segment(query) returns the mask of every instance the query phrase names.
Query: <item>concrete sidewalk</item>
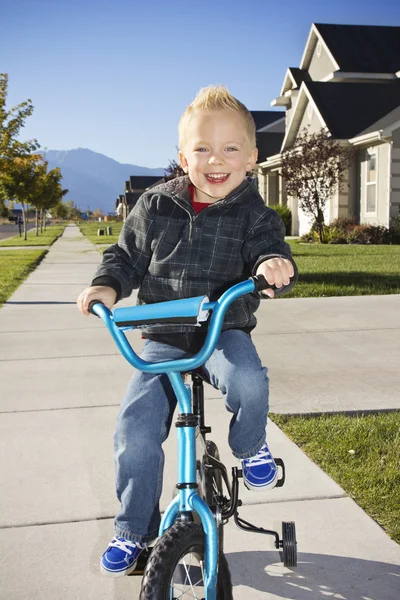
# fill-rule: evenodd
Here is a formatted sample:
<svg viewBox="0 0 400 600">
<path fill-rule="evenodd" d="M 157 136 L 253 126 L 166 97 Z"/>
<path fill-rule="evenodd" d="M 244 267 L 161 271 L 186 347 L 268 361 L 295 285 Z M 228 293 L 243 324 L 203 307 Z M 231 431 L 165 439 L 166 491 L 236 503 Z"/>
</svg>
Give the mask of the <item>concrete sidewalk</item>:
<svg viewBox="0 0 400 600">
<path fill-rule="evenodd" d="M 50 599 L 121 600 L 138 598 L 141 580 L 134 576 L 115 581 L 99 575 L 99 558 L 113 534 L 113 517 L 117 509 L 114 488 L 112 436 L 118 407 L 132 370 L 119 354 L 103 324 L 97 319 L 80 315 L 74 301 L 91 279 L 101 254 L 80 233 L 76 226 L 68 226 L 36 270 L 0 310 L 0 438 L 1 460 L 0 537 L 2 583 L 0 596 L 12 600 Z M 275 455 L 284 457 L 288 480 L 283 488 L 258 495 L 240 488 L 244 505 L 239 514 L 257 525 L 272 529 L 284 520 L 296 521 L 300 566 L 295 570 L 284 569 L 270 537 L 242 532 L 230 522 L 226 528 L 226 552 L 231 567 L 235 600 L 315 600 L 327 597 L 349 600 L 397 600 L 400 596 L 400 548 L 339 487 L 298 449 L 272 422 L 268 428 L 269 443 Z M 284 300 L 262 303 L 254 339 L 264 363 L 268 365 L 271 381 L 271 411 L 292 413 L 400 408 L 398 387 L 400 296 Z M 229 418 L 217 393 L 207 387 L 206 416 L 227 466 L 235 464 L 226 442 Z M 162 507 L 169 503 L 176 478 L 175 436 L 173 431 L 165 447 L 167 457 Z M 137 351 L 142 343 L 137 332 L 129 338 Z"/>
</svg>

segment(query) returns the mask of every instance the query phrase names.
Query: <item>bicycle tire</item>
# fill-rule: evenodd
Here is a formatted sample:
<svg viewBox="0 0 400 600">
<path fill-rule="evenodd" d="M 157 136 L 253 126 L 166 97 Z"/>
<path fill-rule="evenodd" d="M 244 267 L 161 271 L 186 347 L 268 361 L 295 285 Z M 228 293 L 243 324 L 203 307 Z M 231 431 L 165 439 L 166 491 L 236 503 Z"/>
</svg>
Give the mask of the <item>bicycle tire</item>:
<svg viewBox="0 0 400 600">
<path fill-rule="evenodd" d="M 174 523 L 156 543 L 148 560 L 142 582 L 142 586 L 139 600 L 170 600 L 177 597 L 181 598 L 202 600 L 205 596 L 204 585 L 198 585 L 202 580 L 202 564 L 205 554 L 204 532 L 201 526 L 195 523 L 178 522 Z M 225 555 L 220 551 L 219 558 L 219 564 L 217 580 L 217 600 L 233 600 L 231 577 L 228 564 Z M 190 561 L 180 568 L 180 564 L 188 555 Z M 199 561 L 199 567 L 195 567 L 192 563 L 193 557 Z M 192 575 L 196 581 L 191 581 Z M 186 591 L 185 586 L 189 587 Z"/>
</svg>

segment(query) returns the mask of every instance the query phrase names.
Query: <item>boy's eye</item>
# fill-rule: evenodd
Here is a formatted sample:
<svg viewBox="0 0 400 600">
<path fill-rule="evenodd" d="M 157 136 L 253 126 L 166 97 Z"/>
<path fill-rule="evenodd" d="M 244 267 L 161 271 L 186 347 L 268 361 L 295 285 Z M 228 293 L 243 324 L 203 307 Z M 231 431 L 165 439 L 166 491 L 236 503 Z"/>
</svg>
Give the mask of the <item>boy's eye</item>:
<svg viewBox="0 0 400 600">
<path fill-rule="evenodd" d="M 196 151 L 200 152 L 204 152 L 208 150 L 207 149 L 203 147 L 198 147 Z"/>
<path fill-rule="evenodd" d="M 229 147 L 226 149 L 230 152 L 239 150 L 237 148 L 233 147 Z"/>
</svg>

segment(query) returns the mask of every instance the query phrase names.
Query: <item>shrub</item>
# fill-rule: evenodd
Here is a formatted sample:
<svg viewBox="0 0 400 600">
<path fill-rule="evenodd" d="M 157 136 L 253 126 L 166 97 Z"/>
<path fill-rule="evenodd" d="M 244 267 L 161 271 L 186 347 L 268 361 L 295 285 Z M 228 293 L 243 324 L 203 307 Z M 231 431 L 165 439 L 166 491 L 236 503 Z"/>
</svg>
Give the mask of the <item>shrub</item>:
<svg viewBox="0 0 400 600">
<path fill-rule="evenodd" d="M 368 225 L 358 225 L 348 234 L 347 239 L 348 243 L 355 244 L 389 244 L 391 241 L 391 237 L 390 233 L 388 229 L 382 226 Z"/>
<path fill-rule="evenodd" d="M 292 220 L 292 214 L 290 209 L 286 206 L 278 205 L 279 204 L 272 206 L 271 206 L 280 216 L 285 226 L 285 233 L 286 237 L 291 235 Z"/>
<path fill-rule="evenodd" d="M 317 232 L 312 229 L 308 233 L 304 234 L 300 237 L 300 241 L 302 242 L 309 243 L 319 242 L 319 236 Z"/>
</svg>

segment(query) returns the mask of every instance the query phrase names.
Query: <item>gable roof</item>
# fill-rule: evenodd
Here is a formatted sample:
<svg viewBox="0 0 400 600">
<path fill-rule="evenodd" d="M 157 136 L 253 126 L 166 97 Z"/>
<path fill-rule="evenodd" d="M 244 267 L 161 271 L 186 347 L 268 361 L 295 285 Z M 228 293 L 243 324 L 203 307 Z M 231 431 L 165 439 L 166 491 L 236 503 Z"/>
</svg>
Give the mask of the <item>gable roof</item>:
<svg viewBox="0 0 400 600">
<path fill-rule="evenodd" d="M 334 139 L 349 139 L 353 138 L 368 128 L 400 105 L 400 80 L 366 83 L 338 82 L 334 83 L 320 82 L 311 82 L 303 83 L 282 144 L 281 152 L 291 147 L 297 134 L 308 103 L 312 103 L 322 127 L 326 127 Z"/>
<path fill-rule="evenodd" d="M 280 94 L 282 96 L 288 91 L 294 88 L 300 88 L 302 82 L 307 81 L 311 79 L 309 74 L 307 70 L 298 68 L 291 67 L 287 69 L 287 70 L 282 88 Z"/>
<path fill-rule="evenodd" d="M 130 176 L 130 190 L 145 190 L 149 187 L 160 181 L 161 177 L 159 176 Z"/>
<path fill-rule="evenodd" d="M 320 24 L 316 23 L 315 26 L 338 65 L 341 71 L 365 73 L 395 73 L 400 70 L 400 27 L 388 26 L 345 25 L 329 24 Z"/>
<path fill-rule="evenodd" d="M 276 155 L 280 151 L 284 137 L 284 133 L 275 132 L 277 133 L 257 133 L 257 140 L 258 156 L 257 163 L 264 162 L 268 156 Z"/>
<path fill-rule="evenodd" d="M 284 117 L 286 113 L 283 111 L 250 111 L 251 115 L 252 115 L 255 122 L 256 127 L 256 131 Z"/>
<path fill-rule="evenodd" d="M 309 91 L 325 123 L 333 137 L 339 139 L 351 139 L 400 105 L 400 80 L 390 82 L 366 83 L 335 82 L 337 83 L 309 82 L 305 84 Z"/>
</svg>

